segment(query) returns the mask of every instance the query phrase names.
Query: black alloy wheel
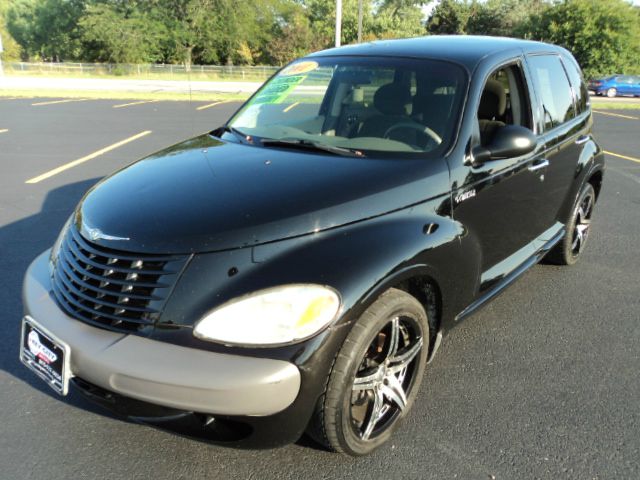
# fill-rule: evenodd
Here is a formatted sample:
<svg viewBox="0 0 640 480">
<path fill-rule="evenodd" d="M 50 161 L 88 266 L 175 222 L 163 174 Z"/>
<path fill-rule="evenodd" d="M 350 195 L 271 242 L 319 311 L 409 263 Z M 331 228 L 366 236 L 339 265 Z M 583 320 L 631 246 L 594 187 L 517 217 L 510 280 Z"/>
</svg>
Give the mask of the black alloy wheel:
<svg viewBox="0 0 640 480">
<path fill-rule="evenodd" d="M 591 184 L 586 183 L 582 188 L 568 222 L 566 224 L 566 233 L 563 239 L 549 254 L 547 258 L 553 263 L 564 265 L 571 265 L 575 264 L 585 248 L 589 235 L 593 211 L 596 200 L 595 190 Z"/>
<path fill-rule="evenodd" d="M 429 344 L 429 331 L 427 315 L 424 308 L 414 297 L 403 291 L 390 289 L 369 307 L 354 326 L 338 355 L 330 376 L 326 392 L 318 406 L 312 436 L 333 450 L 352 455 L 363 455 L 369 453 L 389 439 L 401 419 L 406 416 L 418 391 L 424 371 Z"/>
</svg>

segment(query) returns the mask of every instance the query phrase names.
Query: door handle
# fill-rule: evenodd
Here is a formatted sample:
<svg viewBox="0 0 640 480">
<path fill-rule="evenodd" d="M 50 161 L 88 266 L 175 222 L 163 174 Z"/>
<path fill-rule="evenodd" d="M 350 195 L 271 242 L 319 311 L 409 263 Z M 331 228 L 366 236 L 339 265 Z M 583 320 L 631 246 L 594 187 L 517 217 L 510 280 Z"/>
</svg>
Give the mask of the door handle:
<svg viewBox="0 0 640 480">
<path fill-rule="evenodd" d="M 591 137 L 588 135 L 581 135 L 575 140 L 575 144 L 578 145 L 584 144 L 585 143 L 589 141 Z"/>
<path fill-rule="evenodd" d="M 531 165 L 528 168 L 529 171 L 534 172 L 542 169 L 548 167 L 550 163 L 548 159 L 540 159 L 536 161 Z"/>
</svg>

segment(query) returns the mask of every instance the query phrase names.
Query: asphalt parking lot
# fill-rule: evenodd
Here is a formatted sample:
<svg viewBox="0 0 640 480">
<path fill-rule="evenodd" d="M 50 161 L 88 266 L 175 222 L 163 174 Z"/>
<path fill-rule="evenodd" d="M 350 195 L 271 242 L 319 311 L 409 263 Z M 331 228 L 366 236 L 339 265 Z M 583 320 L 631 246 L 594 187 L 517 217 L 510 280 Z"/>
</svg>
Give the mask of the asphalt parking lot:
<svg viewBox="0 0 640 480">
<path fill-rule="evenodd" d="M 580 263 L 573 268 L 537 265 L 500 297 L 458 327 L 446 339 L 428 369 L 415 408 L 391 443 L 368 458 L 354 459 L 324 452 L 307 439 L 277 450 L 249 451 L 213 446 L 116 419 L 75 396 L 61 399 L 17 361 L 22 277 L 32 258 L 50 246 L 83 192 L 103 176 L 143 156 L 221 124 L 239 105 L 232 103 L 143 102 L 110 100 L 0 99 L 0 342 L 0 479 L 140 478 L 169 479 L 223 478 L 262 479 L 350 478 L 563 479 L 640 479 L 640 257 L 637 246 L 640 235 L 640 110 L 594 112 L 596 138 L 609 154 L 602 195 L 596 209 L 589 245 Z"/>
</svg>

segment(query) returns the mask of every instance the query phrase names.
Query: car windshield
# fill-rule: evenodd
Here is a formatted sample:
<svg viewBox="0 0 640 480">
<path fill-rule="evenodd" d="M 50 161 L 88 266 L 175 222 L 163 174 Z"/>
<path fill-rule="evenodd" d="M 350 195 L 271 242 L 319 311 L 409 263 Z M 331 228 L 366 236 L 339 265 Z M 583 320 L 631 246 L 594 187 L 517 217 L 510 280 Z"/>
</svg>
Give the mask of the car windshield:
<svg viewBox="0 0 640 480">
<path fill-rule="evenodd" d="M 466 74 L 462 68 L 449 62 L 391 57 L 310 57 L 290 63 L 261 88 L 236 114 L 228 124 L 223 137 L 264 147 L 311 148 L 333 154 L 424 156 L 426 152 L 439 154 L 445 151 L 453 139 L 467 83 Z"/>
</svg>

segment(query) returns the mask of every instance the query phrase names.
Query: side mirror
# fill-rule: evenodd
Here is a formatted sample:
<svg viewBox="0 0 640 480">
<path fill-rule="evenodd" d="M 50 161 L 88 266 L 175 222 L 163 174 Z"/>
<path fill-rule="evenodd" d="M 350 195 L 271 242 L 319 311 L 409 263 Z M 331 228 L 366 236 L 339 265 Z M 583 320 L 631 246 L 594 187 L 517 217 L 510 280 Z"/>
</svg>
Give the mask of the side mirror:
<svg viewBox="0 0 640 480">
<path fill-rule="evenodd" d="M 537 140 L 535 135 L 530 129 L 516 125 L 505 125 L 497 129 L 492 140 L 489 145 L 473 147 L 473 155 L 474 163 L 479 164 L 487 161 L 518 157 L 533 152 L 537 146 Z"/>
</svg>

